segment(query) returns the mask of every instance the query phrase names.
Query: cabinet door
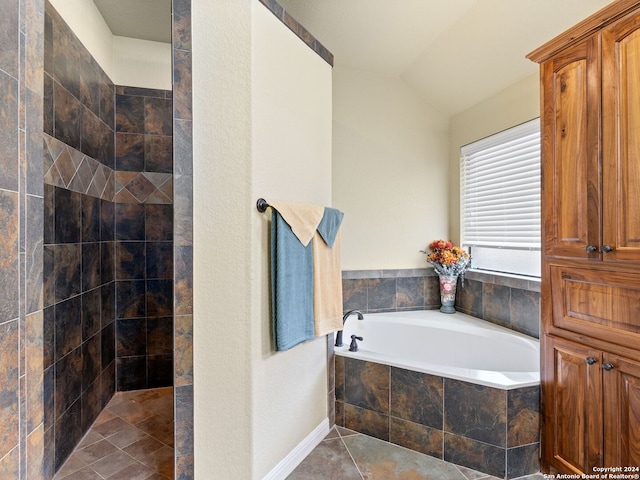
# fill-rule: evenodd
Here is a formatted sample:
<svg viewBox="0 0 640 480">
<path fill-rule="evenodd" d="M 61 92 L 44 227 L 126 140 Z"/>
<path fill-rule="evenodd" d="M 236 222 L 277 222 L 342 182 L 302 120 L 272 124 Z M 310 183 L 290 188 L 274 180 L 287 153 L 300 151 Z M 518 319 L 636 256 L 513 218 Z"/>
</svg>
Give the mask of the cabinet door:
<svg viewBox="0 0 640 480">
<path fill-rule="evenodd" d="M 546 254 L 558 256 L 600 258 L 600 211 L 599 124 L 600 106 L 599 37 L 593 36 L 541 64 L 541 79 L 543 87 L 543 140 L 542 144 L 543 236 Z"/>
<path fill-rule="evenodd" d="M 604 404 L 604 460 L 605 466 L 640 466 L 640 364 L 617 356 L 605 354 L 603 360 L 603 366 L 610 370 L 603 370 Z"/>
<path fill-rule="evenodd" d="M 608 27 L 602 32 L 603 136 L 603 188 L 604 200 L 603 223 L 603 261 L 640 261 L 640 83 L 640 17 L 636 14 L 625 18 Z"/>
<path fill-rule="evenodd" d="M 546 445 L 544 445 L 546 456 L 558 470 L 580 474 L 593 472 L 593 467 L 601 465 L 602 459 L 601 359 L 602 355 L 599 351 L 571 342 L 547 336 L 545 351 L 545 368 L 552 368 L 553 378 L 543 383 L 544 392 L 545 430 Z"/>
</svg>

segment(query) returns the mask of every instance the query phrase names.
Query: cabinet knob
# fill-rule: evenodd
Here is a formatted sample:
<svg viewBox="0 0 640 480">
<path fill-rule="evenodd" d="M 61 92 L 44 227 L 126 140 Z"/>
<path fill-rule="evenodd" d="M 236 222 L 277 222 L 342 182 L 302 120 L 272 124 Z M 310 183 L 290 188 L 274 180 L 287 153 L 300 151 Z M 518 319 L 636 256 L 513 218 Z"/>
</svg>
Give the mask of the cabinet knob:
<svg viewBox="0 0 640 480">
<path fill-rule="evenodd" d="M 602 368 L 606 371 L 611 371 L 614 367 L 614 365 L 610 363 L 604 363 L 602 366 Z"/>
<path fill-rule="evenodd" d="M 592 365 L 596 363 L 597 361 L 597 359 L 593 357 L 587 357 L 585 360 L 588 365 Z"/>
<path fill-rule="evenodd" d="M 604 245 L 602 248 L 603 252 L 608 253 L 612 252 L 614 249 L 615 248 L 609 245 Z"/>
<path fill-rule="evenodd" d="M 598 248 L 594 245 L 587 245 L 586 247 L 586 251 L 590 253 L 596 252 Z"/>
</svg>

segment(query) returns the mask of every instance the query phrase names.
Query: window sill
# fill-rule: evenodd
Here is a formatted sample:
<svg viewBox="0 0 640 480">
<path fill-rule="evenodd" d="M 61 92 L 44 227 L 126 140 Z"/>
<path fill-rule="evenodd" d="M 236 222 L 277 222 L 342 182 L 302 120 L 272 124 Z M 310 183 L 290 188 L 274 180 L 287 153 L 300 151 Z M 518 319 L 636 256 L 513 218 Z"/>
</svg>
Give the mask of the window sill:
<svg viewBox="0 0 640 480">
<path fill-rule="evenodd" d="M 465 279 L 473 280 L 485 283 L 491 283 L 493 284 L 526 290 L 540 292 L 541 288 L 541 283 L 540 278 L 511 274 L 471 269 L 465 273 Z"/>
</svg>

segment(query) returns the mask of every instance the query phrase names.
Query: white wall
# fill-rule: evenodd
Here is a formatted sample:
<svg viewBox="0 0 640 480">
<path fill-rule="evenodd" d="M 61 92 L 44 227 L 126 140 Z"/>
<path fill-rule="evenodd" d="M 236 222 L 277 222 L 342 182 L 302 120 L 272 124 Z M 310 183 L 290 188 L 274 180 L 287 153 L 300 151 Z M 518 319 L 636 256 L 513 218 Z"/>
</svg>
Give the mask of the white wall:
<svg viewBox="0 0 640 480">
<path fill-rule="evenodd" d="M 49 0 L 51 4 L 64 20 L 95 59 L 108 76 L 113 80 L 113 64 L 112 35 L 110 30 L 96 6 L 92 0 Z"/>
<path fill-rule="evenodd" d="M 114 67 L 112 80 L 116 85 L 131 86 L 168 90 L 172 90 L 172 47 L 170 43 L 157 42 L 118 36 L 113 36 L 113 61 Z"/>
<path fill-rule="evenodd" d="M 334 71 L 333 120 L 333 205 L 345 212 L 343 227 L 343 270 L 354 270 L 416 268 L 426 267 L 424 256 L 418 252 L 432 240 L 448 236 L 448 120 L 425 103 L 400 79 L 381 76 L 370 72 L 336 67 Z"/>
<path fill-rule="evenodd" d="M 450 202 L 449 218 L 450 228 L 449 237 L 457 244 L 460 240 L 460 148 L 469 143 L 540 116 L 539 74 L 529 76 L 456 116 L 450 119 L 450 150 L 449 154 L 450 168 L 449 188 Z"/>
<path fill-rule="evenodd" d="M 272 352 L 270 333 L 269 290 L 269 214 L 258 213 L 254 205 L 258 197 L 324 204 L 331 202 L 331 69 L 256 0 L 229 0 L 193 4 L 193 82 L 194 106 L 194 292 L 195 478 L 219 478 L 244 480 L 262 478 L 327 417 L 326 338 L 320 338 L 279 353 Z"/>
<path fill-rule="evenodd" d="M 261 3 L 254 0 L 252 74 L 252 195 L 249 203 L 253 225 L 251 250 L 255 281 L 253 299 L 257 314 L 253 323 L 252 345 L 254 478 L 261 479 L 327 417 L 327 339 L 322 337 L 304 343 L 284 352 L 274 353 L 271 343 L 269 279 L 270 212 L 261 215 L 250 204 L 260 197 L 331 206 L 332 68 L 285 26 Z"/>
<path fill-rule="evenodd" d="M 172 57 L 171 44 L 147 41 L 117 36 L 113 36 L 98 9 L 92 0 L 50 0 L 51 4 L 58 12 L 109 77 L 117 85 L 121 85 L 172 90 Z"/>
</svg>

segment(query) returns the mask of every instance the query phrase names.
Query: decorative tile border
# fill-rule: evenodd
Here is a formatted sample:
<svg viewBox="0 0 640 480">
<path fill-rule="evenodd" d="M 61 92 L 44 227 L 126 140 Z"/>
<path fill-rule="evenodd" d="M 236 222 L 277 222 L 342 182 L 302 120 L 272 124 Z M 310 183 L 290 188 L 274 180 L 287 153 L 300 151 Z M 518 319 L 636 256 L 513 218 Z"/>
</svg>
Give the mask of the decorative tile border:
<svg viewBox="0 0 640 480">
<path fill-rule="evenodd" d="M 115 172 L 110 168 L 47 134 L 43 134 L 44 138 L 44 180 L 45 184 L 59 187 L 100 199 L 122 203 L 173 204 L 173 177 L 171 173 L 142 172 Z"/>
</svg>

